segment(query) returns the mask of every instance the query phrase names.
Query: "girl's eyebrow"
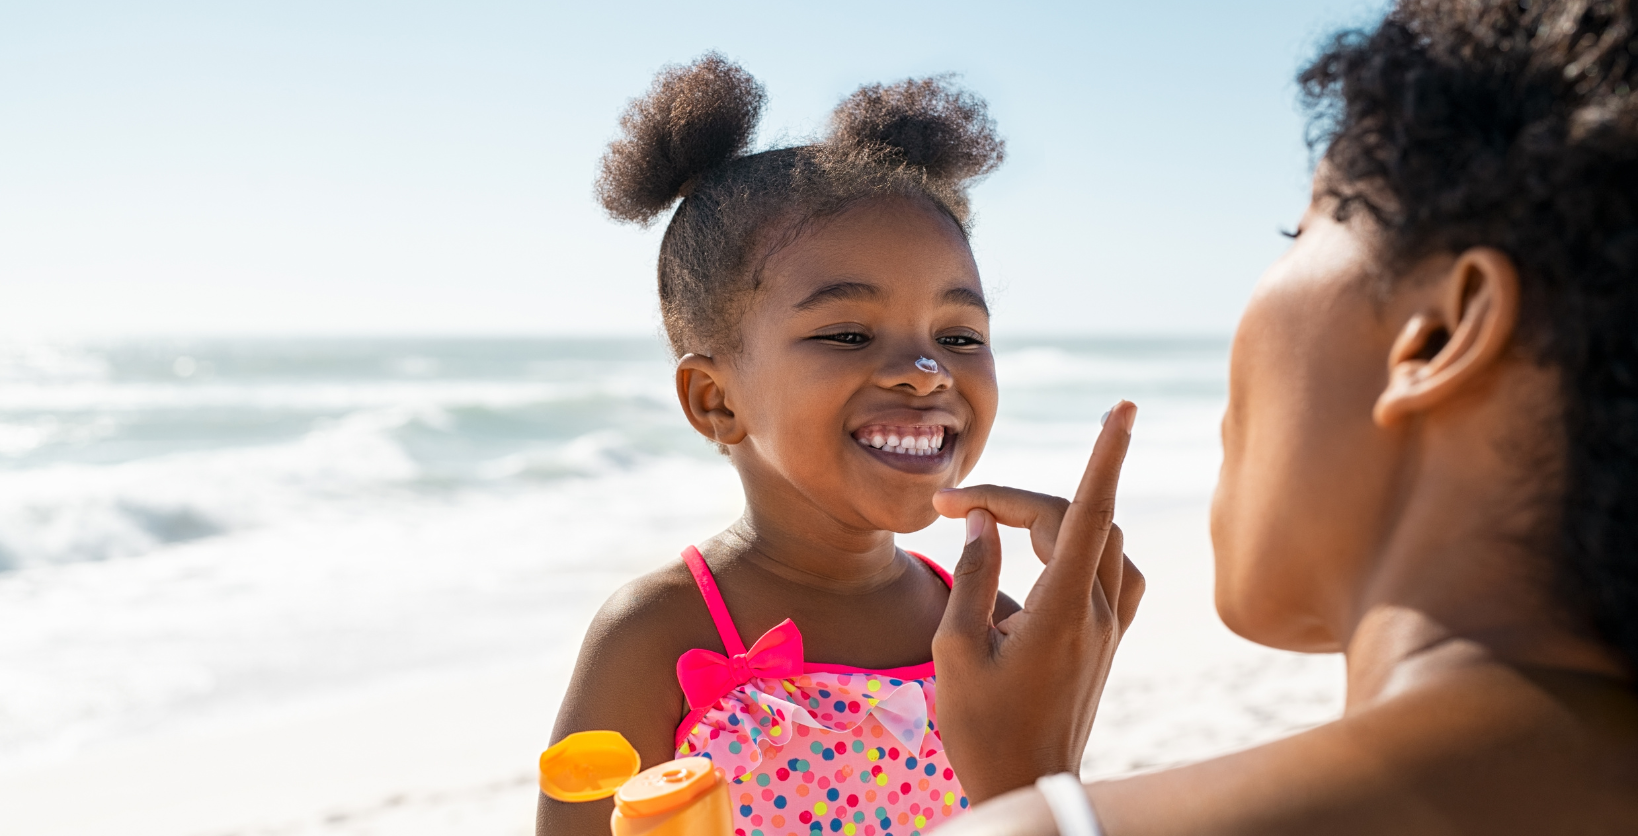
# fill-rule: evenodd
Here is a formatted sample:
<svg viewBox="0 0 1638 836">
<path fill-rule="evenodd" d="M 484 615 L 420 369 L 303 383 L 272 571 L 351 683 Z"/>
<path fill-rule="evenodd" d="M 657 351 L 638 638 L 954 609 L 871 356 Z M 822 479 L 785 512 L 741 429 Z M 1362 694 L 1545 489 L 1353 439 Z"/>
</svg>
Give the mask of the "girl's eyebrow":
<svg viewBox="0 0 1638 836">
<path fill-rule="evenodd" d="M 986 315 L 990 313 L 985 300 L 982 294 L 966 287 L 956 287 L 948 290 L 944 293 L 944 299 L 948 303 L 973 307 L 981 311 Z"/>
<path fill-rule="evenodd" d="M 815 290 L 794 306 L 794 310 L 805 311 L 833 301 L 881 298 L 883 292 L 878 286 L 867 282 L 853 281 L 844 281 L 830 284 Z M 967 287 L 953 287 L 943 293 L 945 303 L 975 308 L 988 316 L 989 310 L 982 294 Z"/>
<path fill-rule="evenodd" d="M 882 291 L 877 285 L 864 282 L 852 281 L 845 281 L 827 285 L 816 290 L 794 306 L 794 310 L 805 311 L 833 301 L 880 298 Z"/>
</svg>

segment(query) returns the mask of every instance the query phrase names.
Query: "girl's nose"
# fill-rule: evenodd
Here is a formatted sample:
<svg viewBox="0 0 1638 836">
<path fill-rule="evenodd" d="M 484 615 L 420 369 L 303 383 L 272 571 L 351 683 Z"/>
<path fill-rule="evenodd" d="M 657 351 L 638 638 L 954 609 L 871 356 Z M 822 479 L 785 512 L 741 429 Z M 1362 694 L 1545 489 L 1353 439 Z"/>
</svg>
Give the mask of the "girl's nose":
<svg viewBox="0 0 1638 836">
<path fill-rule="evenodd" d="M 885 379 L 881 382 L 888 388 L 906 389 L 918 395 L 928 395 L 950 387 L 953 383 L 953 379 L 948 371 L 938 361 L 923 354 L 901 358 L 890 362 L 888 367 L 883 370 Z"/>
</svg>

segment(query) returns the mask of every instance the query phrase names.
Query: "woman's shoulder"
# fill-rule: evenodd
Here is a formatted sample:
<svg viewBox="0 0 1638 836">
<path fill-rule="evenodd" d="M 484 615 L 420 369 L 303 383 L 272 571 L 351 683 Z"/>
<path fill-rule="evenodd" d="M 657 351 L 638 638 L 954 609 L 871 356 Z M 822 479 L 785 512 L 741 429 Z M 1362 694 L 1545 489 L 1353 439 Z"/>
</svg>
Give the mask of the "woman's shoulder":
<svg viewBox="0 0 1638 836">
<path fill-rule="evenodd" d="M 1110 831 L 1132 827 L 1149 832 L 1296 833 L 1446 833 L 1456 821 L 1475 832 L 1638 832 L 1638 701 L 1628 684 L 1581 674 L 1490 664 L 1472 666 L 1357 710 L 1333 722 L 1267 744 L 1195 764 L 1094 785 L 1090 795 Z M 1167 806 L 1166 799 L 1187 795 L 1196 802 L 1188 807 Z"/>
</svg>

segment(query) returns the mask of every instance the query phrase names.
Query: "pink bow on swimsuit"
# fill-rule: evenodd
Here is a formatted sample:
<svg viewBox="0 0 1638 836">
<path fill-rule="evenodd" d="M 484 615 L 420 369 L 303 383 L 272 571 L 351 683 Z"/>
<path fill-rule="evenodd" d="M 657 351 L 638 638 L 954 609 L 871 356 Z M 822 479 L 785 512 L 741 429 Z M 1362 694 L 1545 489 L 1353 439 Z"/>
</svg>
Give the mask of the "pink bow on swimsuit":
<svg viewBox="0 0 1638 836">
<path fill-rule="evenodd" d="M 804 667 L 802 636 L 793 621 L 786 619 L 763 635 L 747 652 L 729 657 L 705 649 L 693 649 L 682 654 L 677 663 L 678 680 L 691 708 L 700 709 L 713 705 L 736 688 L 756 678 L 769 679 L 786 679 L 802 674 Z"/>
</svg>

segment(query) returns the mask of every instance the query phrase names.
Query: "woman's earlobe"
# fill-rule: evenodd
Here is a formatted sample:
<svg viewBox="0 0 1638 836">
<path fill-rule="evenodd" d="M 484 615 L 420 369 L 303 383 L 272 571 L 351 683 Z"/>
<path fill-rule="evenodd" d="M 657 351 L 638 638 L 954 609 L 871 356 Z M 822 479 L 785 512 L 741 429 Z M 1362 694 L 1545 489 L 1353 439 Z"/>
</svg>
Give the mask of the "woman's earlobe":
<svg viewBox="0 0 1638 836">
<path fill-rule="evenodd" d="M 1392 347 L 1388 359 L 1389 380 L 1373 408 L 1373 421 L 1385 428 L 1440 404 L 1493 367 L 1506 352 L 1514 335 L 1519 301 L 1519 285 L 1516 267 L 1506 254 L 1490 248 L 1474 248 L 1462 253 L 1442 279 L 1433 280 L 1427 307 L 1409 317 Z"/>
<path fill-rule="evenodd" d="M 730 406 L 723 371 L 713 358 L 704 355 L 689 353 L 679 359 L 675 375 L 675 381 L 679 402 L 689 422 L 700 434 L 713 441 L 725 445 L 733 445 L 743 440 L 746 434 L 738 417 Z"/>
</svg>

